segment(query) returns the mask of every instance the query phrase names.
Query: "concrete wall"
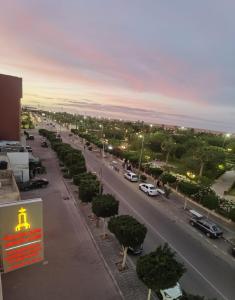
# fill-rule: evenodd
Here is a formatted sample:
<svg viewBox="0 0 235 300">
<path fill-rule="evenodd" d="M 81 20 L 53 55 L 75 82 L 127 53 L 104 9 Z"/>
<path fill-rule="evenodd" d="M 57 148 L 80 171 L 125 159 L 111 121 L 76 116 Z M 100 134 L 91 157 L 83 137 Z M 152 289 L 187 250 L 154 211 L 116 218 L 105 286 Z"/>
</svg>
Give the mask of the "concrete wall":
<svg viewBox="0 0 235 300">
<path fill-rule="evenodd" d="M 21 78 L 5 75 L 0 74 L 0 140 L 15 141 L 20 141 L 20 100 L 22 97 L 22 80 Z"/>
<path fill-rule="evenodd" d="M 29 181 L 29 153 L 27 152 L 8 152 L 7 155 L 8 158 L 10 163 L 10 166 L 13 171 L 15 178 L 17 182 L 25 182 Z"/>
</svg>

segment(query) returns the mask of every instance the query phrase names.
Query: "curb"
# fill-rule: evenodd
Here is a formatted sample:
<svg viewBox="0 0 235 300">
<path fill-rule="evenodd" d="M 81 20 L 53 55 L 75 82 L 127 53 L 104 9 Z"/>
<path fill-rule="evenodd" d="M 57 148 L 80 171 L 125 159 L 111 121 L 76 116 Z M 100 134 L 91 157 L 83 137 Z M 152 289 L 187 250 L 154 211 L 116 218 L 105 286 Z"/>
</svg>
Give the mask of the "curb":
<svg viewBox="0 0 235 300">
<path fill-rule="evenodd" d="M 122 300 L 125 300 L 124 296 L 115 279 L 107 263 L 106 262 L 104 257 L 100 249 L 95 240 L 89 227 L 83 214 L 82 210 L 79 210 L 79 206 L 73 194 L 70 190 L 67 184 L 67 181 L 66 183 L 63 177 L 63 181 L 67 190 L 70 195 L 72 200 L 73 200 L 73 203 L 78 211 L 81 212 L 80 215 L 83 221 L 83 223 L 88 233 L 91 238 L 92 242 L 96 249 L 99 256 L 103 262 L 105 268 L 114 284 L 114 285 Z"/>
</svg>

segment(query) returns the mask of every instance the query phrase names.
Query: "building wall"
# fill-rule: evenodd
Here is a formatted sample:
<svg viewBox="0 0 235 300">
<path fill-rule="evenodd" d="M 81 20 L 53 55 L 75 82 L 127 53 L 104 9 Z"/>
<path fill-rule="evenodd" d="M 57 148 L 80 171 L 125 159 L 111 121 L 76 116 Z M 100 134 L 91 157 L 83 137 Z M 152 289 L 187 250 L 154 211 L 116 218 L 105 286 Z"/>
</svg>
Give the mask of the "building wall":
<svg viewBox="0 0 235 300">
<path fill-rule="evenodd" d="M 10 163 L 11 168 L 13 171 L 16 181 L 17 182 L 28 182 L 30 178 L 29 177 L 29 153 L 27 152 L 8 152 L 7 155 L 8 158 Z"/>
<path fill-rule="evenodd" d="M 15 141 L 20 141 L 20 100 L 22 97 L 22 79 L 17 77 L 0 74 L 0 140 Z"/>
</svg>

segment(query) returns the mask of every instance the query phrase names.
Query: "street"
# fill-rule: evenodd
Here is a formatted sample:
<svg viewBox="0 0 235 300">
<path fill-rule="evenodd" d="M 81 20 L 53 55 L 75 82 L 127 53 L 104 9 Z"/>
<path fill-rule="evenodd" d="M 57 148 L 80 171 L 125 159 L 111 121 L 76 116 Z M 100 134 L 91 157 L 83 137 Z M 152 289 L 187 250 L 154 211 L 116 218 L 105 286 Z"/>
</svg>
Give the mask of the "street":
<svg viewBox="0 0 235 300">
<path fill-rule="evenodd" d="M 160 243 L 167 242 L 177 253 L 180 260 L 184 263 L 187 268 L 187 272 L 182 278 L 181 283 L 184 289 L 191 293 L 219 299 L 225 299 L 230 300 L 234 299 L 235 289 L 234 283 L 235 271 L 233 258 L 231 256 L 231 263 L 224 259 L 217 248 L 205 238 L 195 233 L 195 230 L 190 227 L 190 225 L 173 214 L 162 205 L 159 205 L 163 200 L 146 199 L 146 195 L 137 190 L 135 184 L 128 182 L 119 174 L 104 164 L 102 164 L 102 159 L 92 152 L 86 150 L 85 155 L 88 168 L 100 175 L 101 165 L 102 167 L 102 181 L 106 192 L 112 193 L 120 202 L 120 212 L 124 214 L 131 214 L 146 225 L 148 229 L 148 233 L 144 245 L 145 252 L 149 252 L 157 247 Z M 72 143 L 66 132 L 62 133 L 63 141 Z M 74 145 L 81 148 L 77 141 Z"/>
</svg>

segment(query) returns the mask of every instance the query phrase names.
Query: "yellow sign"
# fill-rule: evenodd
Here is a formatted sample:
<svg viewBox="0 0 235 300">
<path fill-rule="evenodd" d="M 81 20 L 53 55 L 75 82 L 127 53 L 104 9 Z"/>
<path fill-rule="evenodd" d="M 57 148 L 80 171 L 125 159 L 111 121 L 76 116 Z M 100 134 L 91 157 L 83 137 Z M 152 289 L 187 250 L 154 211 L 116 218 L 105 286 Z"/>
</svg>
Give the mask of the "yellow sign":
<svg viewBox="0 0 235 300">
<path fill-rule="evenodd" d="M 24 230 L 29 229 L 30 229 L 30 225 L 27 221 L 27 213 L 25 208 L 21 207 L 18 212 L 18 224 L 15 228 L 15 231 L 20 231 L 26 229 Z"/>
</svg>

